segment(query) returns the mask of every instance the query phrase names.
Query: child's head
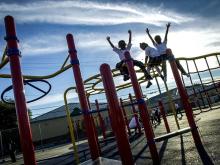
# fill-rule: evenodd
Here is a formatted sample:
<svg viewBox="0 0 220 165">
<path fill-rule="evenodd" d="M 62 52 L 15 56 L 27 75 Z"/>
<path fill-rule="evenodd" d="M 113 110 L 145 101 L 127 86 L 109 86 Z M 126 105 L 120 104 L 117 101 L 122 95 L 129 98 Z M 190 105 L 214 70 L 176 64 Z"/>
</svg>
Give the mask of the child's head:
<svg viewBox="0 0 220 165">
<path fill-rule="evenodd" d="M 161 37 L 158 35 L 157 34 L 154 38 L 157 44 L 161 44 Z"/>
<path fill-rule="evenodd" d="M 148 47 L 148 44 L 144 42 L 143 42 L 141 43 L 140 44 L 140 48 L 143 50 L 145 50 L 146 47 Z"/>
<path fill-rule="evenodd" d="M 121 49 L 125 49 L 126 48 L 126 44 L 124 40 L 120 40 L 118 43 L 118 47 Z"/>
</svg>

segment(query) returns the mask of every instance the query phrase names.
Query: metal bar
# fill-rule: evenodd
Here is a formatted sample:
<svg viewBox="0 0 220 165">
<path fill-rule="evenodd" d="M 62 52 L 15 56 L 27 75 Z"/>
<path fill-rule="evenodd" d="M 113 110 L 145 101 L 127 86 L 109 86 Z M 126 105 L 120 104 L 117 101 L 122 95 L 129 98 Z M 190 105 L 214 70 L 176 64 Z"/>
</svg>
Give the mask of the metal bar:
<svg viewBox="0 0 220 165">
<path fill-rule="evenodd" d="M 121 156 L 121 160 L 123 165 L 132 165 L 134 164 L 131 150 L 127 134 L 125 126 L 125 124 L 122 112 L 118 99 L 114 83 L 110 67 L 108 64 L 102 64 L 100 68 L 100 70 L 103 82 L 103 85 L 105 89 L 106 97 L 108 102 L 110 115 L 111 117 L 111 123 L 116 139 L 120 156 Z"/>
<path fill-rule="evenodd" d="M 67 34 L 67 36 L 66 37 L 70 55 L 71 61 L 75 61 L 75 64 L 72 64 L 73 73 L 74 73 L 76 87 L 78 94 L 79 99 L 85 122 L 86 131 L 87 133 L 89 146 L 90 148 L 91 156 L 92 160 L 96 160 L 99 156 L 100 158 L 100 151 L 98 145 L 97 139 L 94 131 L 94 127 L 91 116 L 90 116 L 89 112 L 89 108 L 87 99 L 85 91 L 81 74 L 79 66 L 79 64 L 77 64 L 78 60 L 74 42 L 72 34 Z"/>
<path fill-rule="evenodd" d="M 160 162 L 159 156 L 154 139 L 154 134 L 152 126 L 150 122 L 150 118 L 146 104 L 143 98 L 143 95 L 139 84 L 137 78 L 134 68 L 133 62 L 131 58 L 130 53 L 127 51 L 125 54 L 126 63 L 129 73 L 131 80 L 131 81 L 136 98 L 137 101 L 138 99 L 141 103 L 138 104 L 138 108 L 140 113 L 140 116 L 142 120 L 145 132 L 145 135 L 147 139 L 151 156 L 153 160 L 153 164 L 159 164 Z"/>
<path fill-rule="evenodd" d="M 34 165 L 36 164 L 35 156 L 34 151 L 34 147 L 32 141 L 32 136 L 29 119 L 25 96 L 24 93 L 24 88 L 22 76 L 18 46 L 16 38 L 16 33 L 14 20 L 12 16 L 6 16 L 5 19 L 6 39 L 8 36 L 7 43 L 7 48 L 10 49 L 16 50 L 16 54 L 14 51 L 12 55 L 8 55 L 9 60 L 10 64 L 11 74 L 13 86 L 14 95 L 15 101 L 17 118 L 18 122 L 18 125 L 20 136 L 21 145 L 23 153 L 24 164 L 27 165 L 31 164 Z"/>
</svg>

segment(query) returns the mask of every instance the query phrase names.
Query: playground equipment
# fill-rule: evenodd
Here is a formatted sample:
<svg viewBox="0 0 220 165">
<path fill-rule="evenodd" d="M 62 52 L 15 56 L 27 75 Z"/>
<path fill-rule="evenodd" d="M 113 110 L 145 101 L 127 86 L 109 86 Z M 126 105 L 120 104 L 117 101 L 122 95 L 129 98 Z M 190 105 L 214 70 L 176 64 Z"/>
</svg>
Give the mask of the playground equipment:
<svg viewBox="0 0 220 165">
<path fill-rule="evenodd" d="M 97 159 L 100 155 L 100 150 L 96 134 L 95 133 L 94 122 L 90 114 L 90 110 L 87 95 L 92 95 L 106 92 L 107 99 L 109 104 L 109 110 L 112 123 L 112 127 L 118 142 L 119 152 L 123 163 L 129 164 L 133 164 L 133 161 L 125 127 L 124 119 L 117 97 L 116 91 L 132 86 L 134 90 L 136 98 L 135 105 L 137 103 L 141 118 L 144 124 L 144 128 L 147 141 L 154 164 L 158 164 L 160 161 L 155 142 L 159 141 L 191 131 L 198 151 L 204 164 L 213 164 L 204 149 L 193 117 L 191 105 L 188 101 L 188 97 L 182 83 L 175 63 L 171 52 L 170 62 L 172 70 L 180 95 L 185 101 L 183 103 L 184 107 L 190 127 L 179 130 L 178 131 L 169 133 L 160 137 L 155 138 L 154 134 L 147 111 L 147 107 L 139 84 L 144 82 L 143 77 L 137 80 L 137 78 L 129 52 L 126 52 L 126 61 L 131 79 L 131 83 L 127 83 L 115 87 L 114 84 L 112 75 L 116 76 L 120 74 L 115 71 L 112 72 L 107 64 L 103 64 L 101 67 L 101 74 L 92 77 L 83 82 L 81 75 L 75 47 L 72 35 L 70 34 L 67 35 L 67 41 L 69 50 L 69 54 L 71 58 L 71 64 L 66 66 L 65 66 L 69 56 L 66 59 L 60 70 L 51 75 L 45 76 L 22 76 L 21 74 L 19 58 L 19 51 L 17 45 L 17 40 L 13 18 L 9 15 L 5 19 L 6 28 L 7 52 L 8 57 L 4 57 L 1 64 L 0 63 L 1 68 L 7 64 L 8 60 L 11 65 L 11 75 L 4 74 L 0 74 L 0 78 L 12 78 L 14 89 L 16 109 L 18 117 L 19 128 L 25 164 L 36 164 L 32 142 L 29 122 L 25 98 L 23 91 L 23 82 L 22 78 L 34 80 L 39 79 L 47 79 L 55 76 L 72 67 L 74 74 L 81 107 L 85 122 L 91 154 L 93 160 Z M 96 85 L 101 82 L 102 77 L 105 88 L 97 88 Z M 72 123 L 68 109 L 66 109 L 69 126 Z M 218 87 L 215 83 L 212 75 L 212 82 L 214 82 L 216 91 Z M 74 134 L 71 134 L 72 140 L 74 144 Z M 206 94 L 207 90 L 204 85 L 204 91 Z M 211 103 L 208 97 L 208 105 L 212 104 Z M 208 70 L 211 74 L 211 69 L 209 66 Z M 122 128 L 117 128 L 119 124 Z M 69 129 L 73 132 L 73 127 Z M 214 55 L 212 54 L 206 57 Z M 218 60 L 217 54 L 215 54 Z M 127 152 L 122 152 L 124 150 Z"/>
</svg>

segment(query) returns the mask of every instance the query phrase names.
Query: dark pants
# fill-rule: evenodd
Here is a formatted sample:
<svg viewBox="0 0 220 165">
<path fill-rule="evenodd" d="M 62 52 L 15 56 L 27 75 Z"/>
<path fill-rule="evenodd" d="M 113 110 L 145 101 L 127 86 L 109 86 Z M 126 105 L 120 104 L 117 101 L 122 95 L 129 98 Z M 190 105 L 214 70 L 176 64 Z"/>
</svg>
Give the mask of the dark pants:
<svg viewBox="0 0 220 165">
<path fill-rule="evenodd" d="M 164 77 L 167 77 L 167 71 L 166 64 L 166 60 L 169 60 L 170 56 L 171 55 L 163 54 L 159 56 L 154 58 L 150 58 L 149 62 L 152 67 L 155 66 L 157 66 L 161 64 L 162 62 L 162 69 Z M 183 75 L 184 75 L 188 74 L 186 72 L 178 60 L 175 59 L 175 61 L 177 65 L 177 67 Z"/>
<path fill-rule="evenodd" d="M 116 69 L 119 69 L 120 73 L 123 75 L 127 74 L 128 76 L 129 73 L 126 65 L 124 65 L 125 63 L 123 60 L 121 61 L 120 62 L 116 64 Z M 135 66 L 139 67 L 142 71 L 144 73 L 145 77 L 149 77 L 150 76 L 145 67 L 145 66 L 141 61 L 133 60 L 133 62 L 134 66 Z"/>
</svg>

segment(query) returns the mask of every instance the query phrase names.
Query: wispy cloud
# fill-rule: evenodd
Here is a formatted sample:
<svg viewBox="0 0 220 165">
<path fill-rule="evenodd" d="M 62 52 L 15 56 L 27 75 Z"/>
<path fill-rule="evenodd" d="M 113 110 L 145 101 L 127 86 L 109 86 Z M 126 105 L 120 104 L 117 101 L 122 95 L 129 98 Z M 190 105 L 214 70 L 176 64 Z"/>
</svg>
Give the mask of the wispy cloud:
<svg viewBox="0 0 220 165">
<path fill-rule="evenodd" d="M 64 98 L 63 93 L 57 93 L 59 94 L 55 94 L 46 96 L 38 101 L 32 102 L 34 103 L 30 103 L 29 102 L 28 107 L 32 108 L 35 107 L 43 106 L 42 107 L 45 105 L 56 103 L 60 103 L 64 104 Z M 67 95 L 68 102 L 71 101 L 78 101 L 78 97 L 76 93 L 70 92 L 71 93 Z"/>
<path fill-rule="evenodd" d="M 172 22 L 179 23 L 191 21 L 193 20 L 193 18 L 169 11 L 170 12 L 165 11 L 162 7 L 155 7 L 143 5 L 138 6 L 133 4 L 119 3 L 102 3 L 87 1 L 80 1 L 48 1 L 32 2 L 28 2 L 24 4 L 14 3 L 12 4 L 0 3 L 0 17 L 4 17 L 6 13 L 11 14 L 15 16 L 18 23 L 39 22 L 47 23 L 64 24 L 68 24 L 72 25 L 76 24 L 93 25 L 111 25 L 127 23 L 140 23 L 149 24 L 160 25 L 164 22 L 170 21 Z"/>
</svg>

